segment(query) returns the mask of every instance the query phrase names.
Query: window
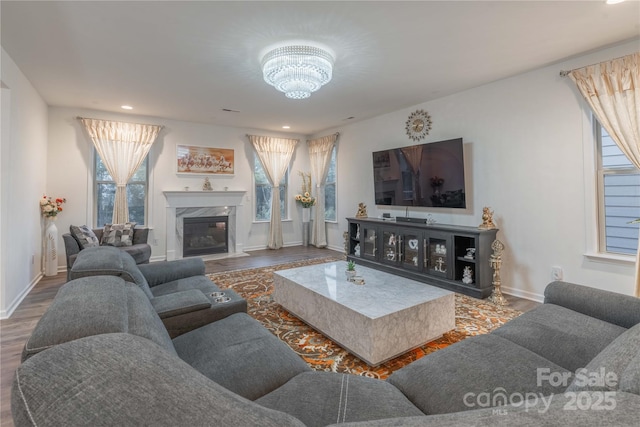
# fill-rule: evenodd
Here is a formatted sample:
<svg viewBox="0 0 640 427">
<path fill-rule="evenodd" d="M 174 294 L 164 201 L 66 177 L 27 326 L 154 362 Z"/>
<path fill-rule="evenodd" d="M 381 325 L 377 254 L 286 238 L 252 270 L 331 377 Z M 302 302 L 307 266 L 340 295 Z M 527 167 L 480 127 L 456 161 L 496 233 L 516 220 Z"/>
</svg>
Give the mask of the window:
<svg viewBox="0 0 640 427">
<path fill-rule="evenodd" d="M 259 157 L 255 153 L 254 160 L 255 202 L 255 215 L 256 221 L 269 221 L 271 218 L 271 193 L 272 189 Z M 287 197 L 288 177 L 289 171 L 287 170 L 279 186 L 280 194 L 280 199 L 281 219 L 287 219 Z"/>
<path fill-rule="evenodd" d="M 328 174 L 325 183 L 325 221 L 337 221 L 336 196 L 336 185 L 337 181 L 336 166 L 336 153 L 337 147 L 334 145 L 331 157 Z"/>
<path fill-rule="evenodd" d="M 95 152 L 95 169 L 94 183 L 95 199 L 96 225 L 99 226 L 112 222 L 113 208 L 115 197 L 116 184 L 107 170 L 99 155 Z M 146 224 L 146 212 L 148 188 L 148 155 L 147 157 L 127 184 L 127 199 L 129 211 L 129 221 L 142 225 Z"/>
<path fill-rule="evenodd" d="M 600 252 L 635 255 L 637 251 L 638 245 L 638 224 L 629 223 L 640 216 L 640 172 L 620 150 L 603 127 L 597 121 L 595 131 L 597 143 L 599 163 L 598 170 L 599 226 L 599 240 Z"/>
</svg>

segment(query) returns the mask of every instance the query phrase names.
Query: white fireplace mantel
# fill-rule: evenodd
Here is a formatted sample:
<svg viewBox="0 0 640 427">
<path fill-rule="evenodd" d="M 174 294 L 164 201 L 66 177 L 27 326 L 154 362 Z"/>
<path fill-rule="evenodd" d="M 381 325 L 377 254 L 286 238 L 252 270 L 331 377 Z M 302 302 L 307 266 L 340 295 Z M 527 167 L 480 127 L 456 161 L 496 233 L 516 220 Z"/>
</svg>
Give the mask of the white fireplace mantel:
<svg viewBox="0 0 640 427">
<path fill-rule="evenodd" d="M 177 209 L 186 208 L 211 208 L 218 207 L 235 208 L 235 217 L 241 221 L 244 219 L 243 204 L 246 191 L 234 191 L 162 191 L 167 201 L 166 220 L 166 260 L 172 260 L 182 258 L 182 253 L 181 248 L 177 248 L 178 243 L 177 232 Z M 242 227 L 235 226 L 235 244 L 233 248 L 229 246 L 229 252 L 242 252 L 244 245 L 244 233 L 239 231 Z"/>
</svg>

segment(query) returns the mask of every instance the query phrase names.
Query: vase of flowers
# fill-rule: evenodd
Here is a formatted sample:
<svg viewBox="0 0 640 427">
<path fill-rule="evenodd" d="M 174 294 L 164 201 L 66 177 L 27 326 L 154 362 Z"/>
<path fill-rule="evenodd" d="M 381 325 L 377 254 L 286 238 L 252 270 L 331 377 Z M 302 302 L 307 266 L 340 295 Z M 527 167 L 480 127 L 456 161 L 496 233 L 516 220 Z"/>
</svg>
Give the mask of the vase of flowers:
<svg viewBox="0 0 640 427">
<path fill-rule="evenodd" d="M 315 205 L 316 200 L 311 194 L 311 177 L 310 173 L 299 172 L 299 174 L 302 178 L 302 182 L 301 193 L 295 196 L 295 201 L 299 204 L 304 208 L 309 208 Z"/>
<path fill-rule="evenodd" d="M 58 214 L 63 210 L 62 206 L 67 200 L 63 198 L 52 198 L 45 195 L 39 202 L 42 215 L 45 219 L 45 225 L 43 241 L 45 276 L 56 276 L 58 265 L 57 252 L 58 231 L 55 222 Z"/>
<path fill-rule="evenodd" d="M 66 198 L 56 198 L 54 199 L 45 195 L 44 194 L 40 201 L 40 206 L 42 215 L 47 219 L 51 219 L 55 220 L 58 213 L 63 211 L 62 204 L 66 203 Z"/>
<path fill-rule="evenodd" d="M 295 201 L 302 206 L 303 241 L 303 246 L 308 246 L 309 242 L 309 233 L 310 211 L 311 206 L 315 206 L 316 200 L 311 194 L 311 174 L 307 173 L 299 172 L 299 174 L 302 178 L 302 182 L 301 193 L 295 196 Z"/>
</svg>

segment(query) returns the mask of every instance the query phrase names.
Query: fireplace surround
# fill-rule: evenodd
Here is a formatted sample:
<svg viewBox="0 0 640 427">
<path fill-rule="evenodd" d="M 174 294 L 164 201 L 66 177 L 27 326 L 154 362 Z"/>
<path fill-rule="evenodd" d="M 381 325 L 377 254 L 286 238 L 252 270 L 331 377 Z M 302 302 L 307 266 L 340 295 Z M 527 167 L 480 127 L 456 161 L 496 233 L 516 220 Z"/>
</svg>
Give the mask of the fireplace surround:
<svg viewBox="0 0 640 427">
<path fill-rule="evenodd" d="M 183 217 L 199 217 L 228 216 L 228 256 L 242 254 L 246 238 L 245 233 L 236 224 L 236 218 L 243 219 L 245 214 L 243 205 L 246 191 L 163 191 L 167 202 L 166 211 L 166 260 L 183 259 L 183 240 L 184 230 Z"/>
</svg>

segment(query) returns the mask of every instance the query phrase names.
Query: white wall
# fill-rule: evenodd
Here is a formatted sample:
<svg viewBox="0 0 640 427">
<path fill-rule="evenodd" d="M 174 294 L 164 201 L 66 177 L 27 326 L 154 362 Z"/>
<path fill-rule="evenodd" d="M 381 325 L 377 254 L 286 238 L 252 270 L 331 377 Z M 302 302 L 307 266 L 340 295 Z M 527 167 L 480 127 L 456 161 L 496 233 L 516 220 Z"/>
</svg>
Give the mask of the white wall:
<svg viewBox="0 0 640 427">
<path fill-rule="evenodd" d="M 498 237 L 506 246 L 501 277 L 504 289 L 513 294 L 541 300 L 545 286 L 550 282 L 552 266 L 562 266 L 565 280 L 626 294 L 633 294 L 633 263 L 595 260 L 584 255 L 595 250 L 595 176 L 590 116 L 588 109 L 569 78 L 560 78 L 558 72 L 618 57 L 638 50 L 640 44 L 636 41 L 595 53 L 372 119 L 323 132 L 339 131 L 338 170 L 338 224 L 329 225 L 329 240 L 332 247 L 342 248 L 342 233 L 347 227 L 345 217 L 355 216 L 358 202 L 366 203 L 370 217 L 381 216 L 382 212 L 391 212 L 392 216 L 405 215 L 404 207 L 392 209 L 374 206 L 371 152 L 383 149 L 412 145 L 405 133 L 404 124 L 412 110 L 425 109 L 433 118 L 433 129 L 423 142 L 432 142 L 459 137 L 464 137 L 468 208 L 463 211 L 450 209 L 410 208 L 409 216 L 425 217 L 429 213 L 441 223 L 475 226 L 481 223 L 482 206 L 490 206 L 495 212 L 494 218 L 500 229 Z"/>
<path fill-rule="evenodd" d="M 47 107 L 43 100 L 6 52 L 2 48 L 1 57 L 1 89 L 2 124 L 0 158 L 1 183 L 0 188 L 0 239 L 1 243 L 0 256 L 0 318 L 8 317 L 41 276 L 42 238 L 44 222 L 40 214 L 39 198 L 49 191 L 47 179 Z"/>
<path fill-rule="evenodd" d="M 148 240 L 152 247 L 152 261 L 164 259 L 166 252 L 165 220 L 166 200 L 162 192 L 170 190 L 181 190 L 188 185 L 192 191 L 201 189 L 205 176 L 186 176 L 176 174 L 176 144 L 213 147 L 230 148 L 235 150 L 235 173 L 234 177 L 212 176 L 210 180 L 214 190 L 222 190 L 225 186 L 232 190 L 247 190 L 244 213 L 246 217 L 237 219 L 238 231 L 245 234 L 245 250 L 266 248 L 268 237 L 268 223 L 253 223 L 253 204 L 253 148 L 245 134 L 264 135 L 300 139 L 291 164 L 291 196 L 299 186 L 298 170 L 308 170 L 308 153 L 305 140 L 299 135 L 279 135 L 259 130 L 208 125 L 127 114 L 118 114 L 70 108 L 50 107 L 49 112 L 49 163 L 68 165 L 59 169 L 49 168 L 49 179 L 56 194 L 67 199 L 65 210 L 59 217 L 57 223 L 60 233 L 67 231 L 70 225 L 93 224 L 91 176 L 93 147 L 77 116 L 163 125 L 164 127 L 150 152 L 149 162 L 150 172 L 149 225 L 152 229 Z M 301 244 L 302 238 L 299 211 L 290 196 L 290 215 L 292 220 L 283 222 L 283 238 L 286 245 Z M 64 254 L 64 247 L 61 239 L 58 247 Z M 61 265 L 65 263 L 66 259 L 60 259 Z"/>
</svg>

